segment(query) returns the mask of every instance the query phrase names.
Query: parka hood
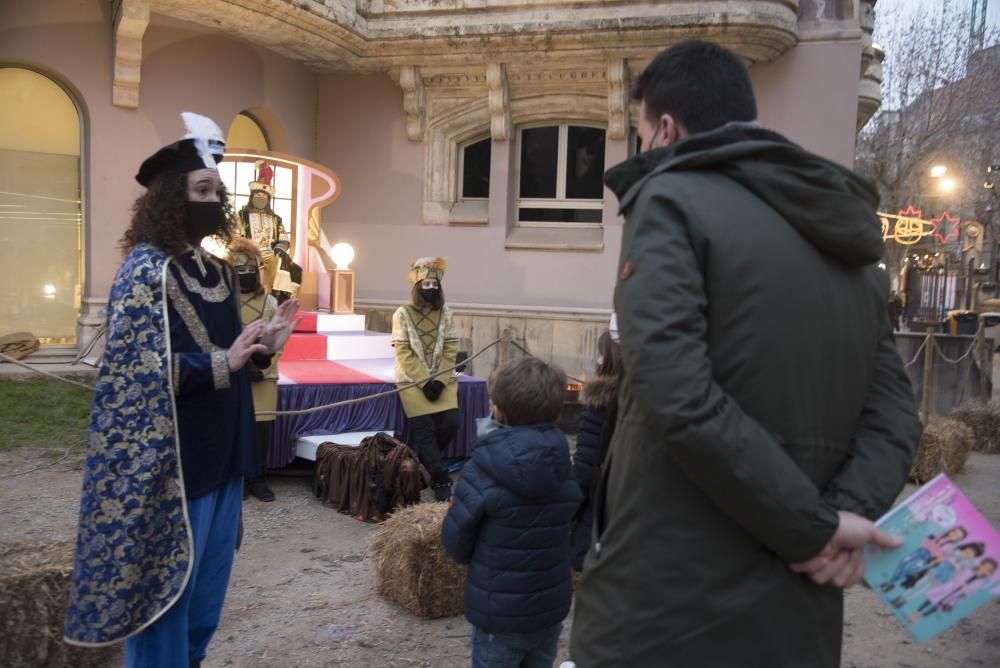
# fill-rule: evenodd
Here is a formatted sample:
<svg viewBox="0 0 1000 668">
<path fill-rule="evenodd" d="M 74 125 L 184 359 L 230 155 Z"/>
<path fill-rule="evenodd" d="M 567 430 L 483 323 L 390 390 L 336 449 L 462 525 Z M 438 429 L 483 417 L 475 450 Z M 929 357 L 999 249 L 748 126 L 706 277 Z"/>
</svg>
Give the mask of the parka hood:
<svg viewBox="0 0 1000 668">
<path fill-rule="evenodd" d="M 571 475 L 568 443 L 562 432 L 555 425 L 548 424 L 525 427 L 505 427 L 492 432 L 478 442 L 471 455 L 487 474 L 504 487 L 523 497 L 536 498 L 550 494 Z"/>
<path fill-rule="evenodd" d="M 882 257 L 884 246 L 877 214 L 878 192 L 872 182 L 844 167 L 807 151 L 774 132 L 760 128 L 754 123 L 730 123 L 716 130 L 692 136 L 672 146 L 645 152 L 609 170 L 605 175 L 605 183 L 619 197 L 621 213 L 626 212 L 640 192 L 654 176 L 670 172 L 708 170 L 728 176 L 770 206 L 819 251 L 850 266 L 861 266 L 873 263 Z"/>
</svg>

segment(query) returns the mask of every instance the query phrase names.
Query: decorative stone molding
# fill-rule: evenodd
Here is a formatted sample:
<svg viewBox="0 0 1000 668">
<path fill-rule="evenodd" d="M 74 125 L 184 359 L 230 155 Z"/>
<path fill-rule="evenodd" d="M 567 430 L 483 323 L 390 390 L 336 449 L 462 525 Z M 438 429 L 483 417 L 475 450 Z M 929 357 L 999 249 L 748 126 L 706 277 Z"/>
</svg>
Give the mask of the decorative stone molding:
<svg viewBox="0 0 1000 668">
<path fill-rule="evenodd" d="M 607 73 L 608 89 L 608 138 L 619 140 L 626 139 L 628 135 L 629 124 L 627 120 L 629 105 L 629 76 L 628 67 L 624 59 L 609 60 Z"/>
<path fill-rule="evenodd" d="M 139 108 L 139 86 L 141 77 L 142 39 L 150 20 L 150 8 L 138 0 L 118 0 L 114 8 L 114 28 L 113 32 L 114 50 L 113 105 L 126 108 Z"/>
<path fill-rule="evenodd" d="M 510 137 L 511 127 L 509 86 L 504 65 L 500 63 L 491 63 L 487 65 L 486 76 L 491 124 L 491 136 L 494 141 L 505 141 Z"/>
<path fill-rule="evenodd" d="M 155 0 L 156 13 L 211 26 L 266 47 L 320 71 L 385 71 L 406 66 L 480 66 L 493 62 L 538 64 L 541 53 L 546 61 L 575 62 L 582 59 L 649 58 L 668 44 L 691 37 L 713 40 L 733 50 L 753 63 L 773 60 L 795 45 L 798 31 L 795 0 L 702 0 L 698 2 L 654 2 L 644 0 L 299 0 Z"/>
<path fill-rule="evenodd" d="M 401 68 L 399 79 L 400 85 L 404 92 L 404 110 L 406 114 L 407 136 L 412 141 L 422 141 L 424 137 L 425 111 L 425 95 L 423 83 L 420 74 L 419 68 L 411 66 Z"/>
<path fill-rule="evenodd" d="M 877 0 L 863 0 L 860 4 L 860 24 L 862 35 L 861 79 L 859 85 L 859 99 L 856 128 L 859 132 L 877 111 L 881 103 L 881 85 L 883 76 L 882 65 L 884 58 L 884 52 L 873 43 L 873 33 L 875 21 L 875 5 Z"/>
</svg>

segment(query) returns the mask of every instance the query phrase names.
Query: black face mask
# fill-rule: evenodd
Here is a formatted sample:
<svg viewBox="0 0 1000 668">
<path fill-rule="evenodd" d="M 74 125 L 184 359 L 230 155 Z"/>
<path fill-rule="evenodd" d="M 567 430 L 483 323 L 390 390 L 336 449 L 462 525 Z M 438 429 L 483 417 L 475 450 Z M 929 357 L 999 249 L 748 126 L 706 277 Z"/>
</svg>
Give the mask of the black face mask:
<svg viewBox="0 0 1000 668">
<path fill-rule="evenodd" d="M 193 242 L 200 242 L 205 237 L 214 234 L 225 227 L 225 216 L 221 202 L 199 202 L 187 201 L 186 206 L 186 215 L 185 226 L 189 239 Z"/>
<path fill-rule="evenodd" d="M 421 288 L 420 293 L 421 297 L 429 304 L 433 305 L 438 297 L 439 292 L 437 288 Z"/>
<path fill-rule="evenodd" d="M 241 292 L 246 293 L 256 292 L 259 285 L 259 275 L 256 271 L 252 273 L 239 273 L 238 278 Z"/>
</svg>

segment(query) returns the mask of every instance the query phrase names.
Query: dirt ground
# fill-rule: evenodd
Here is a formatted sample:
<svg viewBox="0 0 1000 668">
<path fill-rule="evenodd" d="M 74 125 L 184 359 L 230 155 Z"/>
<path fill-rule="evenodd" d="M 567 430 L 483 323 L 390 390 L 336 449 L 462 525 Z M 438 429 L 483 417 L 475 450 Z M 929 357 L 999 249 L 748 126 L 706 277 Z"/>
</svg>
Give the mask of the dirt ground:
<svg viewBox="0 0 1000 668">
<path fill-rule="evenodd" d="M 369 666 L 376 667 L 469 666 L 470 625 L 461 617 L 426 622 L 373 595 L 373 572 L 365 552 L 374 528 L 324 507 L 312 495 L 308 477 L 276 477 L 272 481 L 278 500 L 267 505 L 251 499 L 244 505 L 246 536 L 236 561 L 222 622 L 203 665 L 207 668 L 230 666 L 242 668 Z M 955 668 L 1000 666 L 1000 604 L 994 601 L 925 646 L 916 645 L 871 591 L 859 589 L 848 591 L 843 666 L 857 668 Z M 78 452 L 67 459 L 25 475 L 0 478 L 0 541 L 69 538 L 74 535 L 80 481 Z M 1000 456 L 973 454 L 958 483 L 995 526 L 1000 526 Z M 22 449 L 0 453 L 0 477 L 53 462 L 52 456 Z M 567 658 L 568 620 L 560 649 L 560 660 Z"/>
</svg>

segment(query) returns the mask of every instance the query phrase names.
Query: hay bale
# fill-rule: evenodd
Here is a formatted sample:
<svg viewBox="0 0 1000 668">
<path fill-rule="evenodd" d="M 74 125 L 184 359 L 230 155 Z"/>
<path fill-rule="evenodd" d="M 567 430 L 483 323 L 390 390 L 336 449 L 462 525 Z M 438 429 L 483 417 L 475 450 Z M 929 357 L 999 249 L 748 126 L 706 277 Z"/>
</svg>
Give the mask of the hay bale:
<svg viewBox="0 0 1000 668">
<path fill-rule="evenodd" d="M 464 611 L 463 595 L 466 567 L 453 561 L 448 557 L 440 540 L 442 523 L 448 508 L 447 503 L 429 503 L 399 509 L 379 526 L 370 546 L 370 552 L 375 564 L 376 576 L 376 592 L 383 597 L 396 602 L 420 618 L 429 619 L 458 615 Z"/>
<path fill-rule="evenodd" d="M 1000 401 L 991 401 L 986 403 L 972 402 L 963 404 L 954 410 L 949 416 L 966 424 L 973 430 L 974 436 L 973 450 L 986 453 L 1000 454 Z"/>
<path fill-rule="evenodd" d="M 942 472 L 953 477 L 962 471 L 967 460 L 974 438 L 973 430 L 965 424 L 952 418 L 935 416 L 930 419 L 919 442 L 917 452 L 910 473 L 910 478 L 919 484 L 923 484 Z"/>
<path fill-rule="evenodd" d="M 96 668 L 108 665 L 109 658 L 116 652 L 115 648 L 92 649 L 69 646 L 63 642 L 64 621 L 74 546 L 72 542 L 14 542 L 0 545 L 0 559 L 4 563 L 0 575 L 0 665 L 6 667 L 59 668 L 65 666 L 84 668 Z"/>
</svg>

